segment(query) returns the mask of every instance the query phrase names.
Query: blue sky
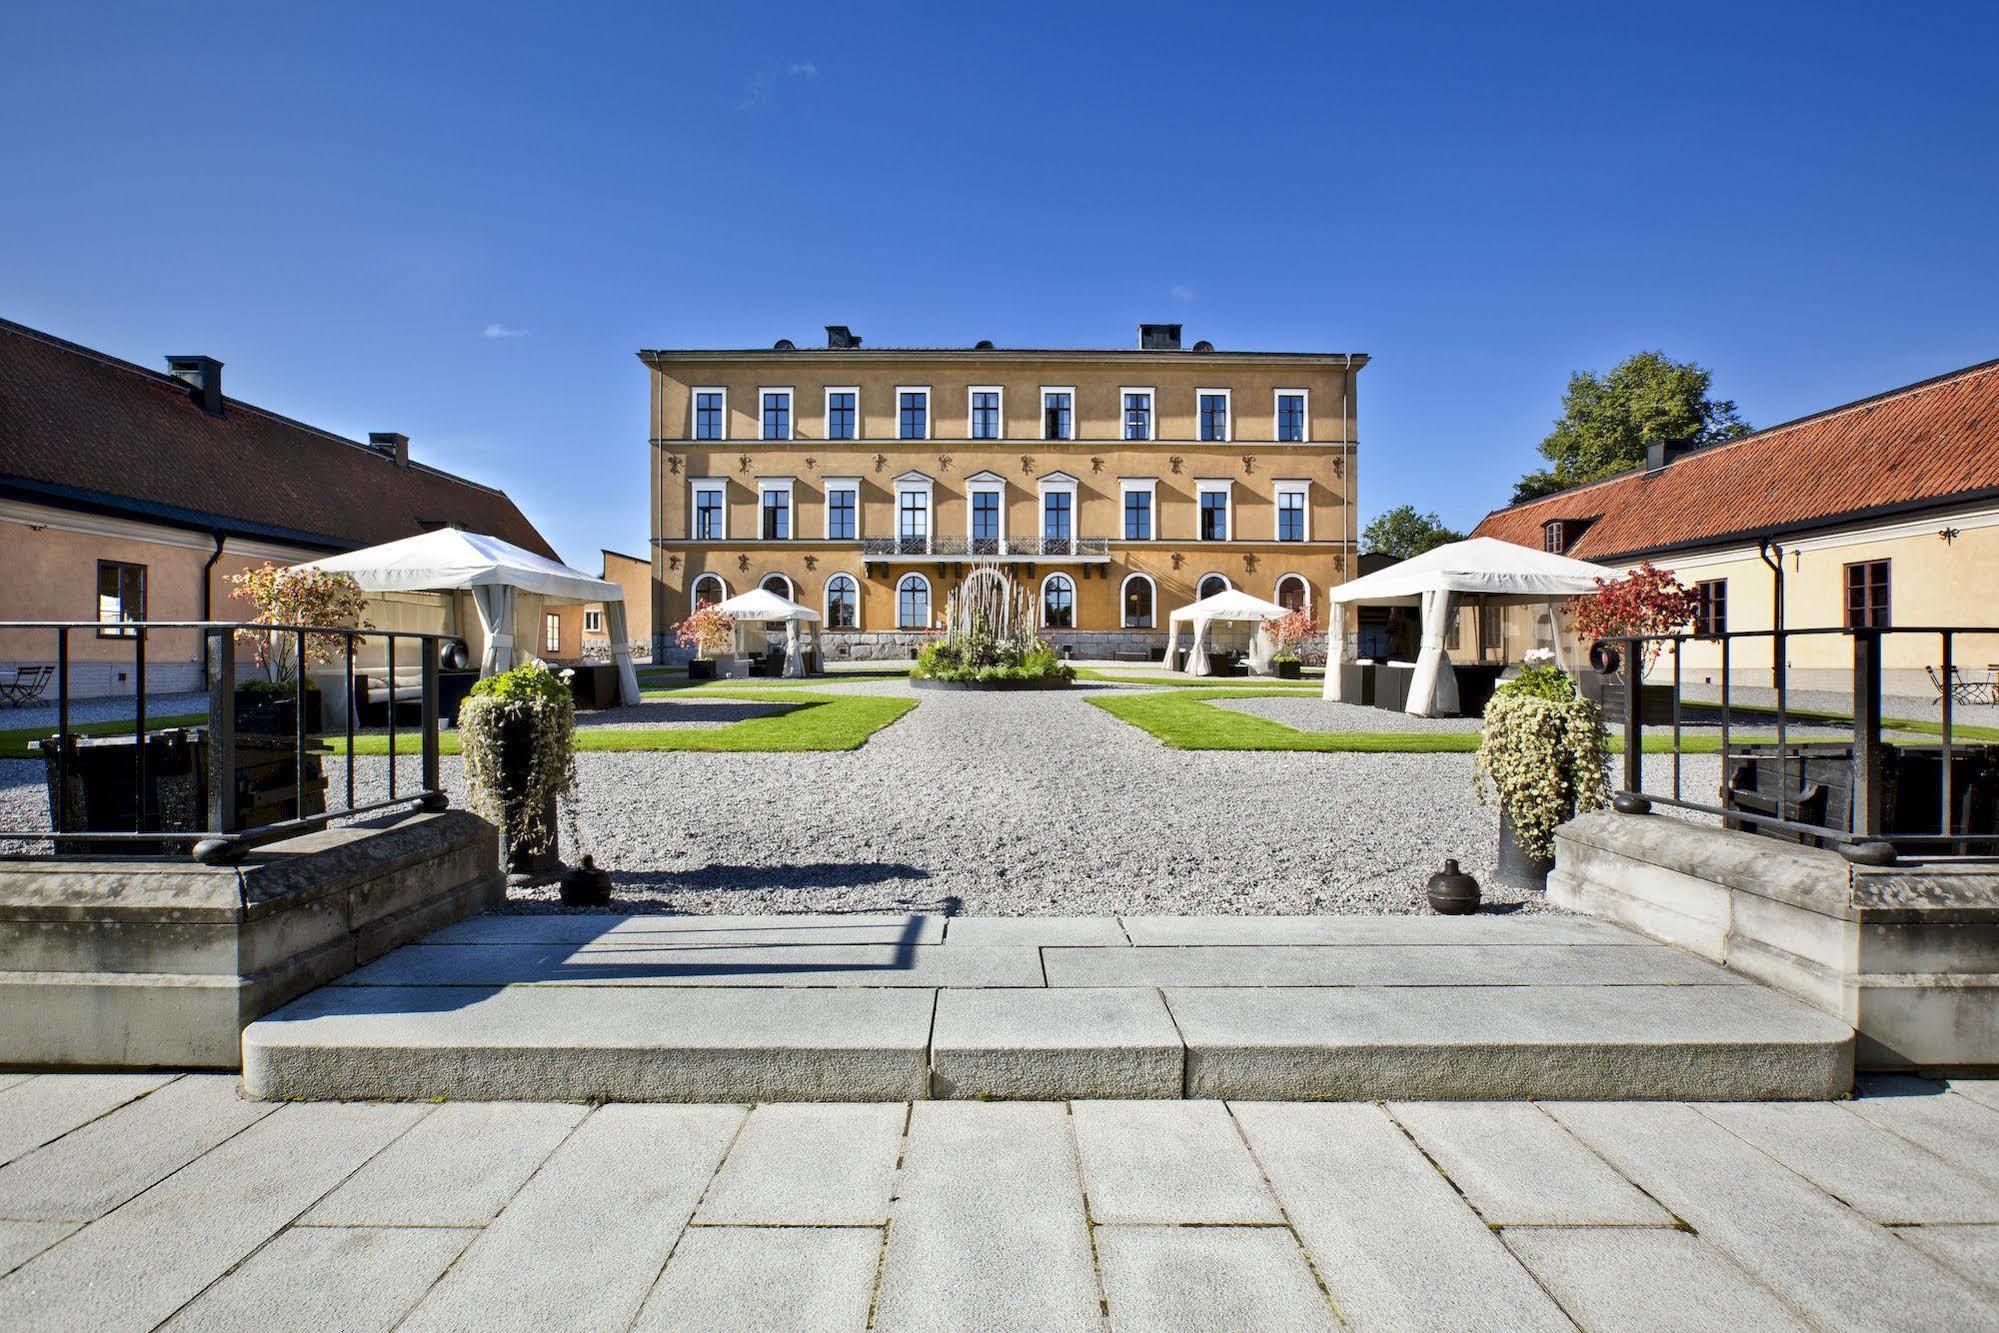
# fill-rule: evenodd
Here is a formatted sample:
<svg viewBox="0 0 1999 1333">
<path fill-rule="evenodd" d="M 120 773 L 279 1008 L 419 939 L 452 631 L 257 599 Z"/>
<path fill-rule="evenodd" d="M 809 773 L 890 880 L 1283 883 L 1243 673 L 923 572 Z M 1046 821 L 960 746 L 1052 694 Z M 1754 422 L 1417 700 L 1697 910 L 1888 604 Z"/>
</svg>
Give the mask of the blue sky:
<svg viewBox="0 0 1999 1333">
<path fill-rule="evenodd" d="M 594 567 L 597 546 L 645 550 L 645 346 L 761 346 L 843 321 L 877 344 L 1128 345 L 1138 320 L 1173 320 L 1224 348 L 1363 351 L 1361 499 L 1366 516 L 1406 500 L 1468 527 L 1530 467 L 1569 373 L 1651 347 L 1704 363 L 1757 426 L 1999 355 L 1999 85 L 1990 68 L 1999 25 L 1993 5 L 1033 5 L 231 6 L 170 9 L 27 2 L 10 10 L 0 90 L 0 314 L 151 366 L 170 351 L 221 357 L 232 394 L 350 435 L 400 429 L 419 458 L 504 486 L 572 563 Z"/>
</svg>

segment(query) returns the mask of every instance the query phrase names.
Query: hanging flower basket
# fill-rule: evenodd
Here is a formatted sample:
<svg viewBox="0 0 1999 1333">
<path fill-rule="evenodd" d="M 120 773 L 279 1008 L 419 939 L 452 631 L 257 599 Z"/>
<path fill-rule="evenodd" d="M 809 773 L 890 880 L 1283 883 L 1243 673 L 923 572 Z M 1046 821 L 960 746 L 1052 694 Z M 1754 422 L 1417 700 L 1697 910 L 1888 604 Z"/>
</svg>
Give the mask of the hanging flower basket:
<svg viewBox="0 0 1999 1333">
<path fill-rule="evenodd" d="M 1577 696 L 1572 680 L 1550 667 L 1530 667 L 1515 680 L 1501 685 L 1486 706 L 1480 747 L 1475 758 L 1475 779 L 1481 804 L 1497 803 L 1500 810 L 1499 879 L 1518 887 L 1543 888 L 1553 863 L 1555 828 L 1577 814 L 1608 805 L 1608 739 L 1597 704 Z"/>
<path fill-rule="evenodd" d="M 474 809 L 499 827 L 511 884 L 549 882 L 560 868 L 556 800 L 574 787 L 574 702 L 566 676 L 532 660 L 521 667 L 477 683 L 459 709 L 458 723 Z"/>
</svg>

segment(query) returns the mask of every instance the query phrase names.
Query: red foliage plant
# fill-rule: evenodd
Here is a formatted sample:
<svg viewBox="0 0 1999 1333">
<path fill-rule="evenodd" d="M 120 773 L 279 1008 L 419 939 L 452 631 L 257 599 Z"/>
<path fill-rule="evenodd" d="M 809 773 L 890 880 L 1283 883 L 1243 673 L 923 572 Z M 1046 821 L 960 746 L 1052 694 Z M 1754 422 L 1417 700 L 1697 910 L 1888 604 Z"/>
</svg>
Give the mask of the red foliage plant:
<svg viewBox="0 0 1999 1333">
<path fill-rule="evenodd" d="M 1670 573 L 1647 562 L 1613 580 L 1597 579 L 1598 592 L 1572 599 L 1568 606 L 1572 627 L 1585 639 L 1592 640 L 1627 635 L 1660 635 L 1676 633 L 1693 623 L 1697 596 Z M 1648 672 L 1662 650 L 1659 643 L 1644 644 L 1643 665 Z"/>
</svg>

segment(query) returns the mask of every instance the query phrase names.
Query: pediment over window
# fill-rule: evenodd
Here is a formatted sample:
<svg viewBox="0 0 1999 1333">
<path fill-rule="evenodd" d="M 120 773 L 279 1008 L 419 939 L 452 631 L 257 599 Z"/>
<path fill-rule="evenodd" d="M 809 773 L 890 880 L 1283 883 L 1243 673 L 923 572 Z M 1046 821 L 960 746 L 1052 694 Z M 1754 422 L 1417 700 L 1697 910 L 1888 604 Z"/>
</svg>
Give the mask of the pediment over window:
<svg viewBox="0 0 1999 1333">
<path fill-rule="evenodd" d="M 999 474 L 989 470 L 983 470 L 965 477 L 966 484 L 989 484 L 994 483 L 1005 484 L 1006 478 Z"/>
<path fill-rule="evenodd" d="M 1056 483 L 1074 485 L 1079 484 L 1079 478 L 1063 471 L 1056 471 L 1042 476 L 1037 480 L 1042 484 Z"/>
<path fill-rule="evenodd" d="M 899 475 L 893 479 L 897 485 L 911 484 L 926 485 L 934 485 L 934 478 L 917 470 L 911 470 Z"/>
</svg>

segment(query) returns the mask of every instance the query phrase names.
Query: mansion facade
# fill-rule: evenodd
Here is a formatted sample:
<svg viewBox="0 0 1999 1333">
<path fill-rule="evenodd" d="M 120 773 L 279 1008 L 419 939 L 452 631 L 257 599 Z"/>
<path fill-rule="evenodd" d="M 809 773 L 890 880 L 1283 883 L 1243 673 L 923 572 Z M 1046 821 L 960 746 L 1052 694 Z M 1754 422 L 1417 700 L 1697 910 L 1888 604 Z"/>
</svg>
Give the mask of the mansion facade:
<svg viewBox="0 0 1999 1333">
<path fill-rule="evenodd" d="M 1228 352 L 1180 345 L 1180 325 L 1142 325 L 1136 349 L 866 348 L 845 327 L 829 326 L 826 348 L 641 351 L 650 373 L 654 660 L 680 655 L 671 631 L 695 607 L 763 586 L 822 613 L 828 657 L 906 657 L 940 623 L 950 594 L 975 568 L 992 563 L 1032 594 L 1044 637 L 1085 657 L 1163 650 L 1171 610 L 1230 587 L 1323 617 L 1325 590 L 1354 574 L 1356 377 L 1369 358 L 1356 354 Z"/>
</svg>

